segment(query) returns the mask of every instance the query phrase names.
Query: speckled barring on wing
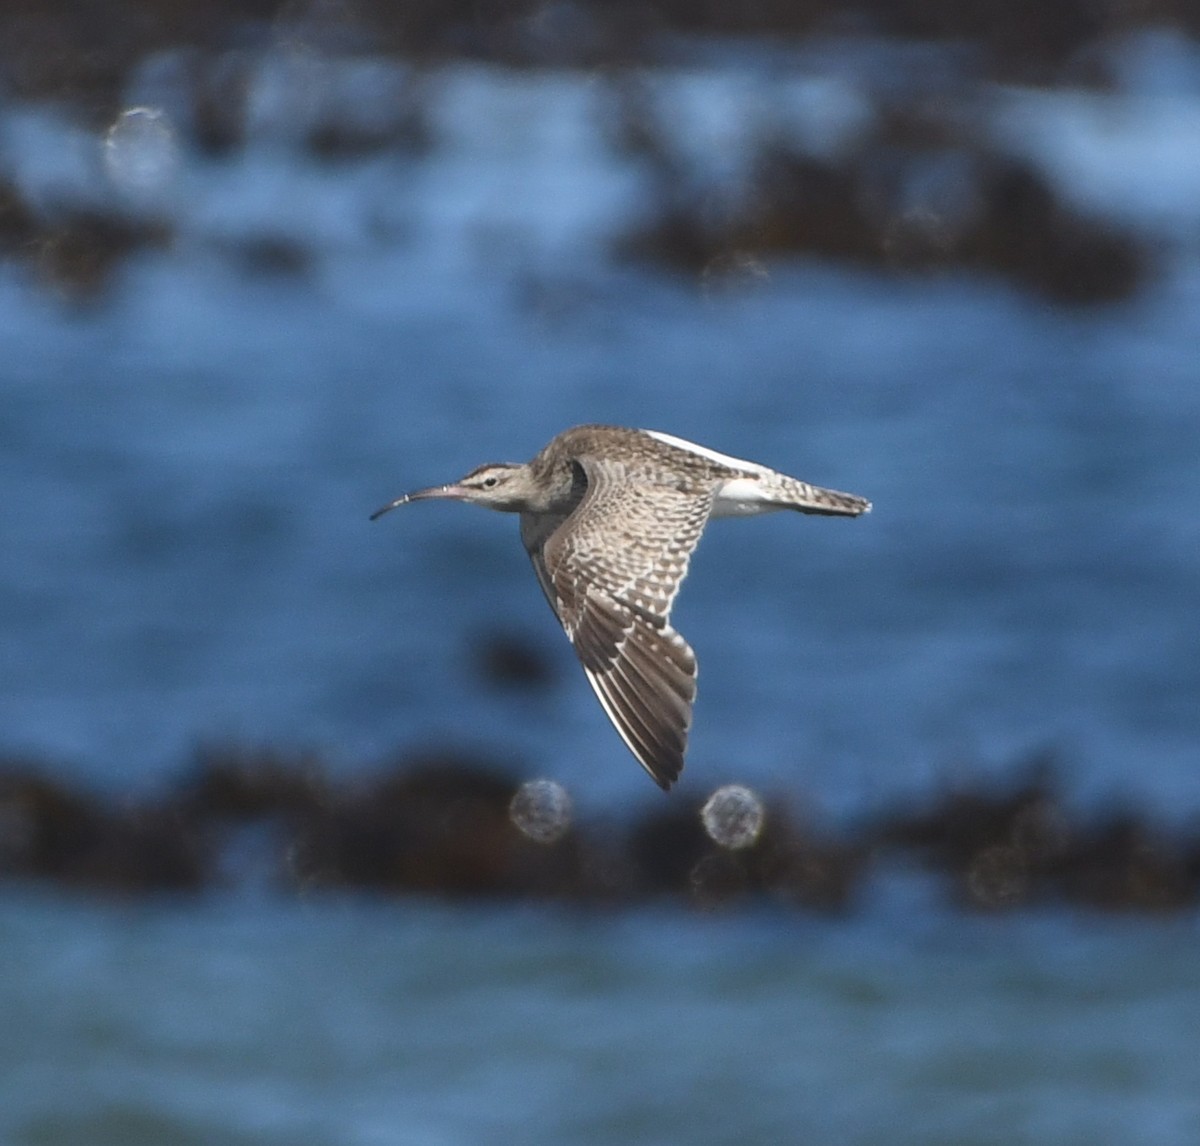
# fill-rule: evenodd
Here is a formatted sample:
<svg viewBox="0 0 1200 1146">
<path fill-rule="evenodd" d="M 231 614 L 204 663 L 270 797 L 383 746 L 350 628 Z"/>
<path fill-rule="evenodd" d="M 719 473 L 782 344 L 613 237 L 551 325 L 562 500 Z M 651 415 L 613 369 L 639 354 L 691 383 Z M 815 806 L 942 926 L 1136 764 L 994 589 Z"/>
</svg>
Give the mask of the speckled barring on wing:
<svg viewBox="0 0 1200 1146">
<path fill-rule="evenodd" d="M 694 550 L 710 517 L 745 516 L 785 509 L 811 514 L 855 517 L 871 510 L 867 499 L 808 484 L 758 464 L 724 455 L 665 433 L 586 424 L 559 433 L 530 463 L 484 464 L 456 482 L 406 494 L 373 513 L 372 520 L 395 507 L 423 499 L 450 498 L 520 515 L 520 532 L 541 587 L 573 645 L 601 705 L 636 758 L 661 788 L 668 789 L 682 771 L 696 688 L 696 659 L 690 646 L 669 624 L 670 612 Z"/>
</svg>

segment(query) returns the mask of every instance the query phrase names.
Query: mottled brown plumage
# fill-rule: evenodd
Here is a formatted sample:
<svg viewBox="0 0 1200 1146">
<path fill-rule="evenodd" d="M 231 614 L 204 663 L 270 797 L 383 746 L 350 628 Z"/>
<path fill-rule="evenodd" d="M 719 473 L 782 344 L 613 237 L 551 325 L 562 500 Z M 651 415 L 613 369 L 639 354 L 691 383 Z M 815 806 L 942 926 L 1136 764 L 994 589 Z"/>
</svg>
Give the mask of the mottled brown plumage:
<svg viewBox="0 0 1200 1146">
<path fill-rule="evenodd" d="M 375 513 L 424 498 L 454 498 L 520 514 L 521 535 L 541 587 L 573 645 L 600 703 L 637 759 L 660 786 L 668 789 L 682 771 L 696 690 L 697 662 L 688 644 L 669 624 L 670 611 L 700 537 L 711 516 L 747 515 L 788 508 L 811 514 L 856 516 L 871 509 L 866 499 L 811 485 L 754 463 L 733 458 L 658 432 L 588 424 L 563 431 L 526 465 L 505 463 L 480 466 L 458 482 L 405 495 Z"/>
</svg>

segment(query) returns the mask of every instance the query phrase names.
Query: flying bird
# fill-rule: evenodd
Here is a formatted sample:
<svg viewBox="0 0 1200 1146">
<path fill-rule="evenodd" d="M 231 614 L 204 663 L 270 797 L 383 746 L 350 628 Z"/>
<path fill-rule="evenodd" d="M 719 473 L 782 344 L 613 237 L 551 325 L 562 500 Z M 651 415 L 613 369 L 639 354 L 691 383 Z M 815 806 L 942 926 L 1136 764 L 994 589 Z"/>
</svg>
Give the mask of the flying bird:
<svg viewBox="0 0 1200 1146">
<path fill-rule="evenodd" d="M 640 764 L 661 788 L 668 789 L 682 771 L 696 690 L 697 663 L 692 649 L 670 623 L 670 613 L 696 546 L 710 517 L 748 516 L 785 509 L 818 515 L 856 517 L 872 509 L 866 498 L 809 484 L 750 461 L 731 457 L 666 433 L 602 425 L 581 425 L 558 434 L 529 463 L 488 463 L 455 482 L 407 493 L 377 510 L 370 519 L 413 501 L 441 498 L 458 500 L 520 515 L 520 533 L 542 590 L 563 627 L 606 714 Z"/>
</svg>

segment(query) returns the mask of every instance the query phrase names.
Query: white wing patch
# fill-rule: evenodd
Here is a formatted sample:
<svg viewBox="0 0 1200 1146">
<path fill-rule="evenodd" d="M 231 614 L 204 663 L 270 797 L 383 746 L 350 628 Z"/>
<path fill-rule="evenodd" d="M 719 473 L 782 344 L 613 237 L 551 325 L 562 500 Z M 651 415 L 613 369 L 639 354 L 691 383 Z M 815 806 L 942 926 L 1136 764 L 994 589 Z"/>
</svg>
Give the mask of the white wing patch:
<svg viewBox="0 0 1200 1146">
<path fill-rule="evenodd" d="M 760 464 L 726 455 L 700 445 L 660 431 L 644 430 L 647 435 L 663 443 L 705 458 L 718 464 L 758 474 L 767 474 L 775 472 Z"/>
<path fill-rule="evenodd" d="M 737 478 L 726 482 L 717 491 L 710 516 L 714 518 L 749 516 L 780 510 L 787 507 L 769 495 L 757 478 Z"/>
<path fill-rule="evenodd" d="M 649 436 L 661 442 L 730 468 L 738 469 L 758 476 L 733 478 L 716 489 L 711 514 L 714 518 L 755 515 L 784 508 L 758 480 L 762 477 L 774 477 L 776 472 L 760 464 L 726 455 L 669 434 L 657 431 L 643 431 Z"/>
</svg>

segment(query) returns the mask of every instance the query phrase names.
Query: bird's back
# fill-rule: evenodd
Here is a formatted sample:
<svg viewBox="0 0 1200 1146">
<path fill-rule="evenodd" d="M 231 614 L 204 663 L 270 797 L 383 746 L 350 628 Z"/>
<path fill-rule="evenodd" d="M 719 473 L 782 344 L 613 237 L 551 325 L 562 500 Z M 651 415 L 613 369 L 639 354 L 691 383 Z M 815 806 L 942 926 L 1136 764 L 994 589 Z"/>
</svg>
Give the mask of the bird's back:
<svg viewBox="0 0 1200 1146">
<path fill-rule="evenodd" d="M 703 489 L 712 483 L 759 471 L 765 468 L 719 455 L 666 435 L 639 429 L 599 424 L 585 424 L 570 428 L 553 438 L 532 463 L 536 469 L 545 469 L 586 457 L 604 460 L 615 469 L 623 470 L 626 474 L 652 480 L 656 479 L 676 487 L 691 484 Z"/>
</svg>

